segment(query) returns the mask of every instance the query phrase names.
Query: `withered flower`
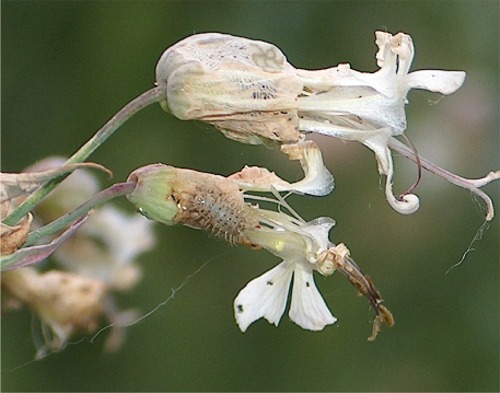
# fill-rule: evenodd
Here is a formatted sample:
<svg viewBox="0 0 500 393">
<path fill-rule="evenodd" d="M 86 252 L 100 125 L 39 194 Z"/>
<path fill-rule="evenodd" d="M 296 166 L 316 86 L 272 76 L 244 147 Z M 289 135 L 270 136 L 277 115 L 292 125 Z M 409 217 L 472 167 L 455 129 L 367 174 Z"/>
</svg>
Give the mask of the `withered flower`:
<svg viewBox="0 0 500 393">
<path fill-rule="evenodd" d="M 395 35 L 377 30 L 375 42 L 378 48 L 376 59 L 379 70 L 372 73 L 353 70 L 348 63 L 321 70 L 304 70 L 293 67 L 278 47 L 266 42 L 219 33 L 204 33 L 187 37 L 166 50 L 157 64 L 156 75 L 158 88 L 163 90 L 162 108 L 183 120 L 198 120 L 212 124 L 230 138 L 242 142 L 254 144 L 276 141 L 282 144 L 296 143 L 304 139 L 306 133 L 319 133 L 343 139 L 359 141 L 375 153 L 379 173 L 386 176 L 385 193 L 389 205 L 402 214 L 411 214 L 419 208 L 419 201 L 412 188 L 397 197 L 393 191 L 394 167 L 390 149 L 402 152 L 400 144 L 394 137 L 403 135 L 407 127 L 405 109 L 409 89 L 422 89 L 447 95 L 460 88 L 465 78 L 465 71 L 422 70 L 409 72 L 414 56 L 413 41 L 409 35 L 401 33 Z M 452 183 L 468 189 L 485 200 L 488 207 L 487 221 L 493 218 L 492 200 L 479 188 L 500 176 L 500 171 L 477 181 L 459 178 L 420 157 L 416 151 L 402 153 L 411 159 L 415 158 L 419 166 L 443 177 Z"/>
<path fill-rule="evenodd" d="M 255 190 L 273 192 L 275 198 L 249 194 L 251 188 L 248 181 L 244 192 L 238 182 L 239 176 L 225 177 L 159 164 L 139 168 L 130 175 L 128 181 L 136 184 L 135 190 L 126 197 L 146 217 L 169 225 L 180 224 L 203 230 L 233 244 L 241 244 L 254 248 L 263 248 L 282 259 L 281 263 L 261 276 L 249 282 L 240 292 L 234 301 L 234 314 L 239 327 L 244 332 L 251 323 L 263 317 L 271 323 L 278 325 L 286 306 L 290 286 L 293 277 L 292 301 L 289 316 L 294 322 L 305 329 L 316 331 L 336 322 L 336 318 L 330 312 L 316 286 L 313 274 L 315 270 L 325 276 L 331 275 L 335 269 L 352 271 L 353 261 L 348 258 L 349 252 L 343 244 L 335 245 L 329 241 L 328 234 L 335 222 L 331 218 L 321 217 L 309 222 L 304 221 L 284 200 L 267 181 L 266 176 L 254 178 Z M 358 268 L 357 273 L 352 273 L 350 280 L 370 301 L 380 316 L 380 310 L 388 310 L 380 306 L 381 298 L 373 286 L 367 286 L 367 280 Z M 267 210 L 259 207 L 259 201 L 278 204 L 278 211 Z M 375 324 L 380 326 L 380 320 L 376 319 Z M 260 183 L 259 178 L 265 179 Z"/>
</svg>

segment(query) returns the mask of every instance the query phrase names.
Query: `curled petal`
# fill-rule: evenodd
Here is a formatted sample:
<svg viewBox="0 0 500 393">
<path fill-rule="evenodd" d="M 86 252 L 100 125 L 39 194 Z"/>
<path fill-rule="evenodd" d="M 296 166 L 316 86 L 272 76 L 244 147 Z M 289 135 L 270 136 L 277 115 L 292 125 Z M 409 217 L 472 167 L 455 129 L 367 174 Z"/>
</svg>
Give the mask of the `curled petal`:
<svg viewBox="0 0 500 393">
<path fill-rule="evenodd" d="M 337 319 L 333 316 L 326 305 L 315 284 L 312 270 L 298 263 L 294 273 L 294 280 L 292 293 L 292 297 L 289 315 L 292 321 L 301 327 L 308 330 L 317 331 L 322 330 L 326 325 L 330 325 L 335 323 Z"/>
<path fill-rule="evenodd" d="M 409 215 L 417 211 L 419 207 L 419 199 L 416 195 L 412 194 L 406 194 L 402 195 L 398 198 L 394 197 L 392 185 L 393 172 L 394 174 L 392 160 L 391 158 L 389 170 L 387 176 L 385 187 L 385 192 L 386 198 L 390 206 L 395 210 L 401 214 Z"/>
<path fill-rule="evenodd" d="M 245 332 L 249 325 L 255 321 L 263 317 L 269 322 L 277 326 L 285 310 L 288 293 L 293 271 L 293 265 L 288 262 L 284 261 L 259 277 L 249 282 L 239 293 L 234 301 L 234 312 L 236 321 L 242 332 Z"/>
<path fill-rule="evenodd" d="M 390 206 L 399 213 L 406 215 L 412 214 L 418 210 L 419 206 L 419 198 L 414 194 L 407 194 L 403 195 L 396 199 L 392 193 L 392 184 L 388 182 L 386 184 L 386 198 Z"/>
<path fill-rule="evenodd" d="M 334 178 L 324 164 L 322 155 L 320 150 L 314 142 L 310 141 L 305 141 L 300 143 L 285 145 L 282 146 L 282 151 L 289 155 L 290 159 L 294 160 L 299 159 L 305 175 L 305 178 L 298 182 L 291 185 L 294 187 L 291 190 L 300 192 L 311 195 L 320 196 L 328 195 L 334 189 Z"/>
<path fill-rule="evenodd" d="M 491 198 L 483 191 L 479 188 L 488 184 L 493 181 L 500 179 L 500 171 L 491 172 L 487 175 L 481 178 L 473 179 L 464 178 L 448 171 L 434 164 L 428 160 L 420 156 L 416 156 L 414 151 L 406 146 L 395 138 L 391 138 L 388 145 L 391 149 L 411 160 L 417 163 L 418 162 L 424 169 L 445 179 L 451 183 L 469 190 L 476 195 L 483 199 L 487 208 L 486 220 L 491 221 L 494 217 L 494 207 Z"/>
<path fill-rule="evenodd" d="M 290 191 L 317 196 L 321 196 L 328 195 L 334 188 L 334 178 L 324 164 L 321 152 L 315 143 L 311 141 L 303 141 L 298 143 L 282 145 L 281 149 L 292 160 L 300 160 L 301 165 L 304 172 L 304 178 L 296 183 L 290 183 L 280 178 L 273 172 L 271 172 L 265 168 L 245 166 L 241 171 L 227 177 L 237 183 L 239 187 L 245 190 L 269 192 L 275 190 L 279 192 L 286 191 Z"/>
<path fill-rule="evenodd" d="M 369 148 L 374 152 L 377 163 L 379 173 L 387 175 L 393 170 L 393 163 L 391 154 L 387 146 L 387 142 L 390 136 L 390 131 L 387 129 L 381 129 L 374 133 L 369 137 L 365 140 L 361 142 Z M 392 172 L 391 177 L 392 179 Z"/>
</svg>

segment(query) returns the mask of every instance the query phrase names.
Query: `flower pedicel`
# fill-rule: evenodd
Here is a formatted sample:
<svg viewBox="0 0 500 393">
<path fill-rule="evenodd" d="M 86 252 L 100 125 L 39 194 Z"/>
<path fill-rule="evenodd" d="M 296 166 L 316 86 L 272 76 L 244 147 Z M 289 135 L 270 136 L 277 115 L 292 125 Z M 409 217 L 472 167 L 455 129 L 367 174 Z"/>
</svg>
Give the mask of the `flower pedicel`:
<svg viewBox="0 0 500 393">
<path fill-rule="evenodd" d="M 289 315 L 292 321 L 304 329 L 316 331 L 336 322 L 315 285 L 313 271 L 329 277 L 335 270 L 340 270 L 370 302 L 377 314 L 370 340 L 374 340 L 383 323 L 392 327 L 394 321 L 390 312 L 382 303 L 382 299 L 369 277 L 365 276 L 350 257 L 348 250 L 344 244 L 333 245 L 328 239 L 328 233 L 336 222 L 324 216 L 307 223 L 295 213 L 277 193 L 275 199 L 243 193 L 238 182 L 239 174 L 226 177 L 158 164 L 139 168 L 130 175 L 128 181 L 136 184 L 135 189 L 127 197 L 145 217 L 170 225 L 181 224 L 206 231 L 233 244 L 241 244 L 254 248 L 263 248 L 283 259 L 281 263 L 259 277 L 249 282 L 240 292 L 234 301 L 234 313 L 238 325 L 243 332 L 255 321 L 263 317 L 271 323 L 278 325 L 286 306 L 290 285 L 293 277 L 292 297 Z M 248 201 L 263 201 L 277 203 L 280 211 L 265 210 Z M 258 188 L 261 192 L 266 186 L 262 184 Z M 283 213 L 286 208 L 291 214 Z M 267 189 L 272 192 L 272 185 Z"/>
</svg>

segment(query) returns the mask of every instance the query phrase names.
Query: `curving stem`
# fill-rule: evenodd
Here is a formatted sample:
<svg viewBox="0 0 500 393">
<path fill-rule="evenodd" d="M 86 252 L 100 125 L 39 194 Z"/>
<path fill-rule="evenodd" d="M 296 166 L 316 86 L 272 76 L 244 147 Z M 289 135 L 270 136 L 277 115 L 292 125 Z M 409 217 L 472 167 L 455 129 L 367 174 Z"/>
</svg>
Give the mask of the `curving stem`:
<svg viewBox="0 0 500 393">
<path fill-rule="evenodd" d="M 95 133 L 93 137 L 89 140 L 75 153 L 69 158 L 66 164 L 83 162 L 119 128 L 123 124 L 136 113 L 148 106 L 164 99 L 164 89 L 159 87 L 155 87 L 143 93 L 130 102 L 117 113 L 100 129 Z M 3 222 L 5 225 L 14 225 L 29 212 L 52 190 L 70 174 L 64 174 L 49 181 L 24 200 Z"/>
</svg>

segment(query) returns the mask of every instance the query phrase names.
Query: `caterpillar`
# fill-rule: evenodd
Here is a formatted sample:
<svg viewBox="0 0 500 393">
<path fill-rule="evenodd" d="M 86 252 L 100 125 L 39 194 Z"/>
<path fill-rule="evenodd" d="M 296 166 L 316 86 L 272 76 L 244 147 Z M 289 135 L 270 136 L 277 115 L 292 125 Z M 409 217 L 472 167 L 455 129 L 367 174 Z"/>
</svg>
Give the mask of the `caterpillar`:
<svg viewBox="0 0 500 393">
<path fill-rule="evenodd" d="M 173 221 L 193 228 L 205 230 L 213 235 L 226 241 L 232 244 L 242 244 L 251 245 L 245 234 L 245 230 L 254 227 L 258 225 L 258 221 L 252 213 L 253 208 L 244 201 L 242 193 L 238 190 L 237 192 L 232 192 L 232 187 L 226 190 L 226 184 L 217 184 L 220 182 L 206 182 L 201 179 L 197 179 L 196 184 L 191 184 L 192 187 L 186 187 L 186 182 L 183 181 L 182 191 L 172 194 L 172 197 L 176 203 L 179 210 Z"/>
</svg>

